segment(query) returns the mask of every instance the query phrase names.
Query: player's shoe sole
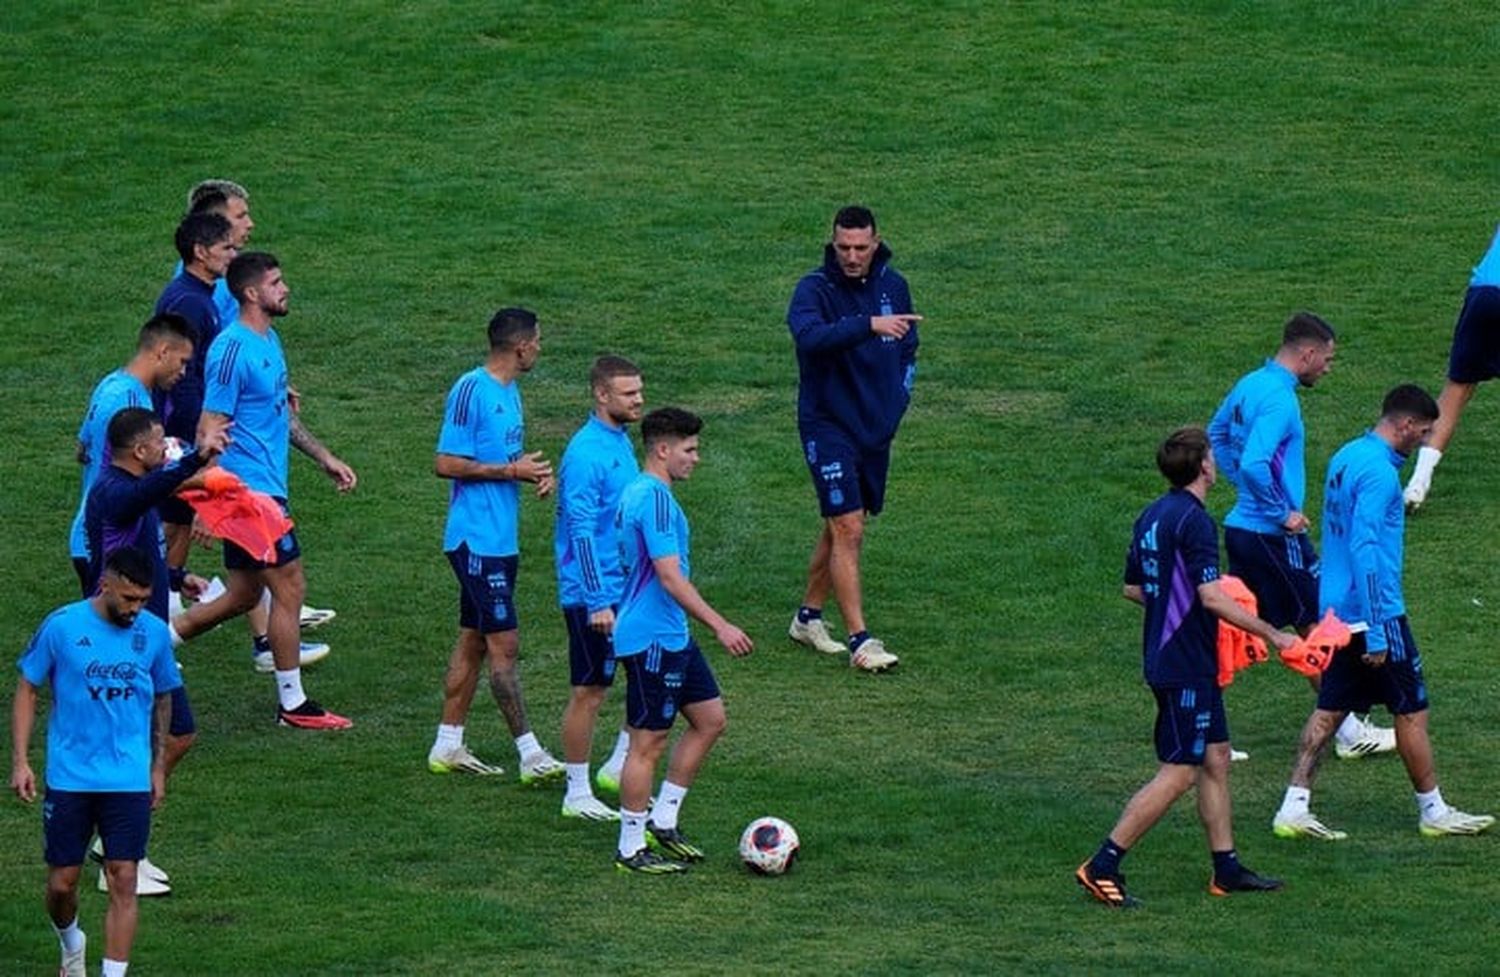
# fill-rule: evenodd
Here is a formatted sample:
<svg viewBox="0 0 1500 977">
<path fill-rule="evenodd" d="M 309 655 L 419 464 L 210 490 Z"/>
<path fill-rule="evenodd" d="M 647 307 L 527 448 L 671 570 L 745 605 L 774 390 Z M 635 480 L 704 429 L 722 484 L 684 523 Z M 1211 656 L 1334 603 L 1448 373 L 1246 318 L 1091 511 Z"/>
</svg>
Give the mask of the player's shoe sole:
<svg viewBox="0 0 1500 977">
<path fill-rule="evenodd" d="M 649 847 L 674 859 L 685 862 L 694 862 L 703 860 L 706 856 L 703 850 L 686 839 L 680 830 L 660 828 L 648 820 L 646 827 L 646 836 Z"/>
<path fill-rule="evenodd" d="M 843 654 L 848 651 L 842 643 L 832 638 L 827 629 L 825 622 L 821 619 L 804 622 L 794 615 L 788 630 L 788 634 L 791 640 L 821 653 L 833 655 Z"/>
<path fill-rule="evenodd" d="M 1267 892 L 1280 890 L 1284 885 L 1282 880 L 1260 876 L 1245 868 L 1235 880 L 1222 880 L 1215 876 L 1211 877 L 1208 889 L 1209 893 L 1217 897 L 1226 897 L 1234 893 L 1249 892 Z"/>
<path fill-rule="evenodd" d="M 1095 875 L 1090 869 L 1090 862 L 1084 862 L 1075 872 L 1075 880 L 1091 897 L 1112 908 L 1125 909 L 1132 909 L 1140 906 L 1140 901 L 1128 893 L 1125 888 L 1124 876 L 1113 876 Z"/>
<path fill-rule="evenodd" d="M 615 862 L 617 870 L 627 873 L 658 875 L 678 873 L 687 871 L 689 866 L 685 863 L 664 857 L 646 846 L 630 856 L 617 855 Z"/>
<path fill-rule="evenodd" d="M 352 727 L 353 723 L 350 719 L 327 711 L 311 699 L 307 700 L 293 711 L 278 707 L 278 725 L 294 728 L 313 730 L 339 730 Z"/>
</svg>

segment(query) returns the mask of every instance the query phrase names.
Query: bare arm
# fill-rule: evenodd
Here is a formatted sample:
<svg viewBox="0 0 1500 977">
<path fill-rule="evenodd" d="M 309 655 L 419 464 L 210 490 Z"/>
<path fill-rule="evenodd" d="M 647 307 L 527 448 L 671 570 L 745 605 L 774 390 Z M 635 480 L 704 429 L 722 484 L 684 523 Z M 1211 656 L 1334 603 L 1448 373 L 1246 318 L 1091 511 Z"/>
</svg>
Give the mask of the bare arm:
<svg viewBox="0 0 1500 977">
<path fill-rule="evenodd" d="M 35 776 L 29 762 L 29 743 L 34 721 L 38 696 L 38 689 L 23 677 L 18 680 L 13 706 L 12 724 L 13 760 L 10 785 L 20 799 L 29 803 L 37 796 Z"/>
<path fill-rule="evenodd" d="M 749 654 L 753 649 L 753 642 L 741 629 L 729 622 L 709 605 L 701 596 L 694 585 L 681 572 L 678 555 L 672 555 L 653 559 L 653 566 L 664 589 L 686 612 L 713 630 L 716 638 L 735 657 Z"/>
<path fill-rule="evenodd" d="M 513 461 L 500 464 L 482 463 L 470 458 L 442 453 L 436 455 L 434 471 L 438 477 L 457 480 L 482 481 L 523 481 L 541 484 L 545 480 L 550 483 L 552 476 L 552 467 L 542 456 L 541 452 L 530 452 Z"/>
<path fill-rule="evenodd" d="M 1126 584 L 1123 588 L 1122 596 L 1126 599 L 1140 605 L 1144 605 L 1144 596 L 1142 588 L 1138 585 Z"/>
<path fill-rule="evenodd" d="M 164 800 L 166 787 L 165 766 L 165 740 L 167 731 L 170 727 L 172 707 L 170 693 L 159 693 L 154 697 L 151 733 L 151 802 L 153 810 L 158 808 Z"/>
<path fill-rule="evenodd" d="M 315 461 L 334 482 L 338 492 L 348 492 L 355 488 L 358 481 L 353 469 L 327 449 L 305 426 L 297 414 L 293 413 L 289 421 L 291 445 L 299 451 Z"/>
</svg>

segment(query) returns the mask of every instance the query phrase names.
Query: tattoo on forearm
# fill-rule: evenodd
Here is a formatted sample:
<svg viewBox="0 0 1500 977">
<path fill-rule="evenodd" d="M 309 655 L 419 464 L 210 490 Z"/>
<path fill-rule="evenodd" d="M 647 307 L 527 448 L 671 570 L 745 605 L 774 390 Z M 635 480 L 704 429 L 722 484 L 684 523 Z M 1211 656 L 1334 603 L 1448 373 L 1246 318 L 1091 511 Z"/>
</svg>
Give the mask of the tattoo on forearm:
<svg viewBox="0 0 1500 977">
<path fill-rule="evenodd" d="M 317 459 L 326 452 L 324 446 L 307 430 L 298 417 L 294 416 L 290 422 L 290 440 L 292 445 L 307 456 Z"/>
</svg>

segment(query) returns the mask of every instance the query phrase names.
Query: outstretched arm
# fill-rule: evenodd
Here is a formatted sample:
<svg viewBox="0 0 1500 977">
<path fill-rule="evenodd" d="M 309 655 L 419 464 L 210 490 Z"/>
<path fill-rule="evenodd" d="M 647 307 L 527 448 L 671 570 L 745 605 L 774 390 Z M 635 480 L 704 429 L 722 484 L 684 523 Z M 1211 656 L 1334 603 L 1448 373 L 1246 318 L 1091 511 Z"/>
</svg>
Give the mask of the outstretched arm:
<svg viewBox="0 0 1500 977">
<path fill-rule="evenodd" d="M 679 558 L 676 554 L 652 559 L 653 566 L 664 589 L 686 612 L 713 630 L 716 638 L 731 654 L 737 657 L 749 654 L 753 649 L 753 642 L 741 629 L 729 622 L 703 599 L 694 585 L 681 572 Z"/>
</svg>

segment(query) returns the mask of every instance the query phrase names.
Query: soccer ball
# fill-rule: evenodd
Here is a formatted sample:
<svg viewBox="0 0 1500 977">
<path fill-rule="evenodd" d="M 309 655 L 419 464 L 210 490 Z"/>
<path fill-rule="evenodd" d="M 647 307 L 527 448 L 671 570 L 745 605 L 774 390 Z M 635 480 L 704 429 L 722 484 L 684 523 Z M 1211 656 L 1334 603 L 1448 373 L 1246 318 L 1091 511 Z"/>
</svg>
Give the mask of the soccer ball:
<svg viewBox="0 0 1500 977">
<path fill-rule="evenodd" d="M 778 818 L 768 816 L 759 818 L 749 824 L 741 836 L 739 850 L 742 860 L 750 870 L 759 874 L 778 875 L 790 870 L 801 845 L 796 831 L 789 823 Z"/>
</svg>

